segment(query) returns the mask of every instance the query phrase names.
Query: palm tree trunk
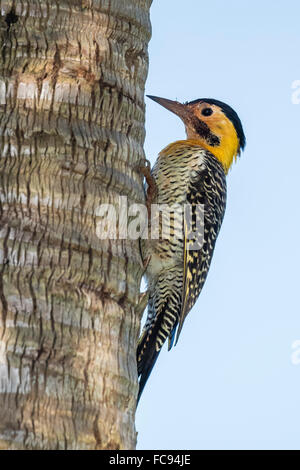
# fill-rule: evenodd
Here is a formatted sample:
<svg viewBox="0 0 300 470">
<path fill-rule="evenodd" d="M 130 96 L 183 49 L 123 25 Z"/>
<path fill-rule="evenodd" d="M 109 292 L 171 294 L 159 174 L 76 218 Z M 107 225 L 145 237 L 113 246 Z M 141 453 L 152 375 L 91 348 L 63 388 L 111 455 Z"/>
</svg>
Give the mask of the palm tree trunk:
<svg viewBox="0 0 300 470">
<path fill-rule="evenodd" d="M 98 209 L 101 203 L 118 203 L 120 194 L 128 196 L 128 203 L 144 201 L 141 175 L 134 168 L 143 159 L 144 123 L 144 86 L 148 67 L 147 46 L 150 36 L 149 11 L 151 0 L 13 0 L 1 0 L 0 111 L 1 158 L 0 165 L 0 366 L 0 449 L 134 449 L 136 440 L 134 421 L 137 380 L 135 355 L 140 316 L 140 282 L 143 270 L 138 240 L 100 240 L 97 235 Z"/>
</svg>

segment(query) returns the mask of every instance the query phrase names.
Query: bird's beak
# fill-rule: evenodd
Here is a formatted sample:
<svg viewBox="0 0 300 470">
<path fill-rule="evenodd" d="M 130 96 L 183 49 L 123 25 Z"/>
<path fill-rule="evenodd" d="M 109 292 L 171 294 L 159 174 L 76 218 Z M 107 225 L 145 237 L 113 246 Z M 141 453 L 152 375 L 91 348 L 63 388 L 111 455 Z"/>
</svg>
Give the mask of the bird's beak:
<svg viewBox="0 0 300 470">
<path fill-rule="evenodd" d="M 170 100 L 165 98 L 158 97 L 149 95 L 145 95 L 149 98 L 158 103 L 181 118 L 185 123 L 187 123 L 191 117 L 191 110 L 185 105 L 179 102 Z"/>
</svg>

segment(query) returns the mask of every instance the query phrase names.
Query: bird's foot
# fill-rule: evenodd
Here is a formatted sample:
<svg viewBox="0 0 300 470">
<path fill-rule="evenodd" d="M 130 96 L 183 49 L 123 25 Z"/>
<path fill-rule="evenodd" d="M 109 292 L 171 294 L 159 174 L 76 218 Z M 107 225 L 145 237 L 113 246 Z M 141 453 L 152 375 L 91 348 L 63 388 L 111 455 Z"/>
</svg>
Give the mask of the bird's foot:
<svg viewBox="0 0 300 470">
<path fill-rule="evenodd" d="M 144 166 L 140 164 L 136 166 L 136 169 L 142 173 L 147 183 L 147 190 L 146 205 L 148 213 L 149 221 L 151 217 L 151 206 L 153 201 L 157 195 L 157 186 L 156 182 L 154 178 L 151 174 L 151 166 L 150 162 L 146 158 Z"/>
</svg>

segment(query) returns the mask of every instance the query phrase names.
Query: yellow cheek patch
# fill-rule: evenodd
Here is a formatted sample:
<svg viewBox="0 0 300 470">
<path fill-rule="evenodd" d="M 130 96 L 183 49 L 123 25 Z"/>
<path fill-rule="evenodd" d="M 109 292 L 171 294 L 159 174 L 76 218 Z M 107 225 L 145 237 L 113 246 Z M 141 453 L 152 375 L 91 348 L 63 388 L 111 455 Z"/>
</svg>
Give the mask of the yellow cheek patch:
<svg viewBox="0 0 300 470">
<path fill-rule="evenodd" d="M 222 119 L 218 118 L 214 119 L 210 119 L 210 122 L 206 121 L 209 126 L 212 133 L 217 135 L 220 140 L 220 144 L 217 146 L 210 146 L 205 140 L 200 138 L 201 142 L 201 145 L 211 152 L 222 164 L 226 173 L 227 173 L 233 162 L 236 158 L 239 152 L 239 140 L 234 126 L 230 120 L 226 116 Z"/>
</svg>

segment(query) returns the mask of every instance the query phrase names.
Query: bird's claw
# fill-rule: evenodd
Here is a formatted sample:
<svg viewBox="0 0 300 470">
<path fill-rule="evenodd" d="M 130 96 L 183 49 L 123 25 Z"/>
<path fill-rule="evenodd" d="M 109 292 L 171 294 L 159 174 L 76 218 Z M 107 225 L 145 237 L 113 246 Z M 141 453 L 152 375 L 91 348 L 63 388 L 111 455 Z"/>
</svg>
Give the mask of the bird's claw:
<svg viewBox="0 0 300 470">
<path fill-rule="evenodd" d="M 151 217 L 151 205 L 157 194 L 157 185 L 155 180 L 151 173 L 151 165 L 149 160 L 145 159 L 143 165 L 136 165 L 136 169 L 142 173 L 147 183 L 147 190 L 146 203 L 148 214 L 149 220 Z"/>
</svg>

